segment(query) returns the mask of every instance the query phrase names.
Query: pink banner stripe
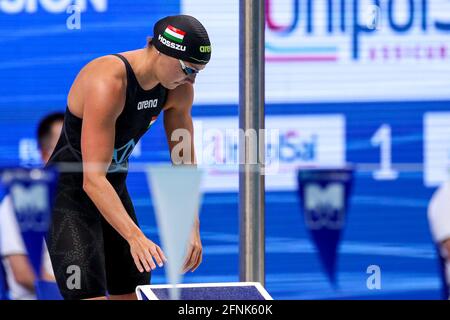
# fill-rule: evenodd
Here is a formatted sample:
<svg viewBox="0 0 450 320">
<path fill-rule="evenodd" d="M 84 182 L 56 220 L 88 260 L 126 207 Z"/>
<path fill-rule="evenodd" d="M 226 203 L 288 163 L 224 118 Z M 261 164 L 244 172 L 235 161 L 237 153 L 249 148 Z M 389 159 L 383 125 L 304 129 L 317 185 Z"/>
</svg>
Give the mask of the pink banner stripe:
<svg viewBox="0 0 450 320">
<path fill-rule="evenodd" d="M 266 55 L 265 60 L 269 62 L 318 62 L 333 61 L 337 61 L 339 57 L 333 56 L 281 56 L 275 57 L 267 56 Z"/>
</svg>

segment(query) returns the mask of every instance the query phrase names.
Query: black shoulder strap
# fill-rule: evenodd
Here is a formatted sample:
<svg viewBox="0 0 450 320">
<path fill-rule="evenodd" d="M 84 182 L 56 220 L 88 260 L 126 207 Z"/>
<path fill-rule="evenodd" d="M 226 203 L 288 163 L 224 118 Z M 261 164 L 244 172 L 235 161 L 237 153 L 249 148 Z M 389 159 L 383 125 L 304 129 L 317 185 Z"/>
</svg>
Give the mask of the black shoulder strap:
<svg viewBox="0 0 450 320">
<path fill-rule="evenodd" d="M 127 84 L 129 88 L 133 88 L 136 87 L 137 81 L 136 77 L 132 68 L 130 64 L 127 59 L 123 56 L 119 54 L 111 54 L 121 59 L 124 63 L 126 68 L 127 74 Z M 132 83 L 129 82 L 131 81 Z"/>
</svg>

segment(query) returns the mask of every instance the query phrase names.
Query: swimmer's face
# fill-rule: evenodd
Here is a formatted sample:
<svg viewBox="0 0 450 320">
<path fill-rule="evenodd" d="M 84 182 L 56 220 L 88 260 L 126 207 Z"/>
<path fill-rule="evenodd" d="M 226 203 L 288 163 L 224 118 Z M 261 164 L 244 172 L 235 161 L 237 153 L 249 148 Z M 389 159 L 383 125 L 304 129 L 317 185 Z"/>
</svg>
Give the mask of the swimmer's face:
<svg viewBox="0 0 450 320">
<path fill-rule="evenodd" d="M 180 85 L 187 83 L 194 84 L 197 73 L 192 73 L 194 72 L 203 70 L 205 67 L 205 65 L 195 64 L 180 60 L 163 54 L 159 54 L 159 60 L 157 64 L 157 71 L 158 78 L 161 83 L 165 88 L 170 89 L 174 89 Z"/>
</svg>

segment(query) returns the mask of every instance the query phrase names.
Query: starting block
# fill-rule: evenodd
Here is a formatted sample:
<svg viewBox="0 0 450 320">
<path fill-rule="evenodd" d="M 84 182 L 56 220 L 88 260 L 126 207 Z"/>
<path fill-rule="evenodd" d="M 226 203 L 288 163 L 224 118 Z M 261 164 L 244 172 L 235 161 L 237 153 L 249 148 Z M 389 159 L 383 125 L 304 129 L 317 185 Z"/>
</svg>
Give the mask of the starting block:
<svg viewBox="0 0 450 320">
<path fill-rule="evenodd" d="M 180 290 L 180 300 L 273 300 L 269 294 L 261 284 L 256 282 L 236 282 L 234 283 L 209 283 L 191 284 L 165 285 L 146 285 L 136 287 L 136 294 L 139 300 L 170 300 L 170 289 L 177 288 Z"/>
</svg>

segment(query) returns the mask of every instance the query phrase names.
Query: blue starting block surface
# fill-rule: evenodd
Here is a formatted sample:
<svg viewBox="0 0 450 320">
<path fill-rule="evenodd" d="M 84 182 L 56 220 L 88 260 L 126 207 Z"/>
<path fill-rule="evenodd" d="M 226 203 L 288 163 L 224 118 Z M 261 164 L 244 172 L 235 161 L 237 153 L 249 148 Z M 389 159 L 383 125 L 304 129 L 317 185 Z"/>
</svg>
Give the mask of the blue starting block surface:
<svg viewBox="0 0 450 320">
<path fill-rule="evenodd" d="M 235 283 L 211 283 L 189 284 L 180 284 L 175 286 L 181 290 L 180 300 L 273 300 L 269 294 L 261 284 L 256 282 L 237 282 Z M 136 289 L 138 300 L 170 300 L 170 294 L 169 290 L 174 287 L 171 285 L 146 285 L 144 286 L 138 286 Z"/>
</svg>

